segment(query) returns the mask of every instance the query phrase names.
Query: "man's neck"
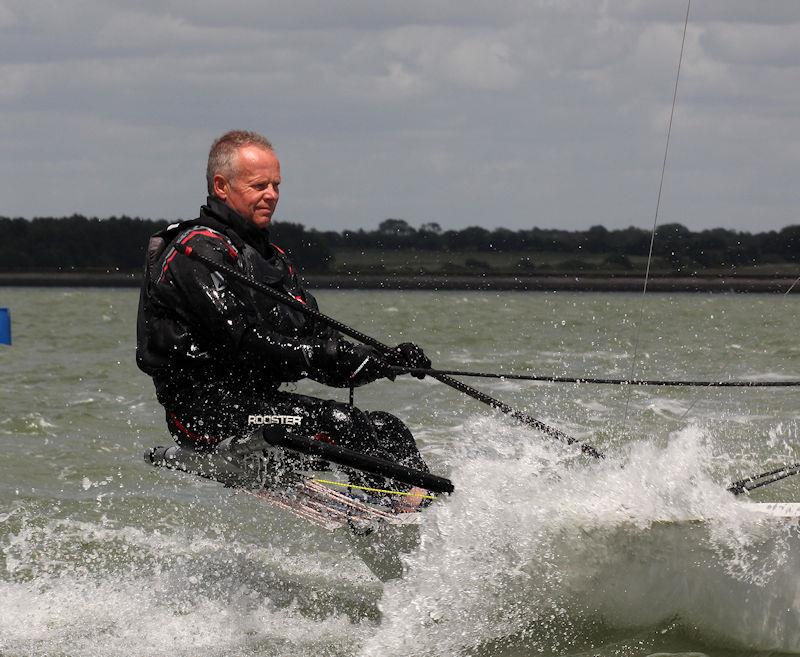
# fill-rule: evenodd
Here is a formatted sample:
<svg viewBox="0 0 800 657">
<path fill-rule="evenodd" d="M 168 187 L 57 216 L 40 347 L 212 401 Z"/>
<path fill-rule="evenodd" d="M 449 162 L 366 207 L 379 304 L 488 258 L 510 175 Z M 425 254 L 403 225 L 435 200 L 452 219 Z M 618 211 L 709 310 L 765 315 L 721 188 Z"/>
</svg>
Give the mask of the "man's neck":
<svg viewBox="0 0 800 657">
<path fill-rule="evenodd" d="M 234 230 L 243 239 L 260 250 L 265 246 L 269 244 L 269 233 L 268 229 L 261 229 L 248 221 L 223 201 L 217 197 L 209 196 L 207 200 L 207 208 L 210 214 Z"/>
</svg>

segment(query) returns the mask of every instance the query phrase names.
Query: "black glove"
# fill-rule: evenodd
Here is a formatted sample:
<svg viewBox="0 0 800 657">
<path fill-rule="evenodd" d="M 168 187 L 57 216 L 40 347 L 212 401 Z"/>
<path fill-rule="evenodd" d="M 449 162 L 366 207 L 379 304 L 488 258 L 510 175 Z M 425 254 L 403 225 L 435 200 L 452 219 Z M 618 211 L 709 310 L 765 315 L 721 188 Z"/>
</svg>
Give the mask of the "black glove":
<svg viewBox="0 0 800 657">
<path fill-rule="evenodd" d="M 431 361 L 425 354 L 421 347 L 413 343 L 401 343 L 395 347 L 388 353 L 384 357 L 388 364 L 398 367 L 410 369 L 430 369 L 432 364 Z M 416 378 L 423 379 L 425 374 L 413 374 Z M 395 374 L 402 374 L 407 372 L 395 372 Z"/>
<path fill-rule="evenodd" d="M 337 366 L 339 373 L 345 377 L 349 384 L 357 387 L 381 378 L 388 378 L 393 381 L 397 373 L 390 368 L 390 363 L 374 348 L 364 345 L 356 345 L 346 342 L 341 342 L 338 347 Z"/>
</svg>

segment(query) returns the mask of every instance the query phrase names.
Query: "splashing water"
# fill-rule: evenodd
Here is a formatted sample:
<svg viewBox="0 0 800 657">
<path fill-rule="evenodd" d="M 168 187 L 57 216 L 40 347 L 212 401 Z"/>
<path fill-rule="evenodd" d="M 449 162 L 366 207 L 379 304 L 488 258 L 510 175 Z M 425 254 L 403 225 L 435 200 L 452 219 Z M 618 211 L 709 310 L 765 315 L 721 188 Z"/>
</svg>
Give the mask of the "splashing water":
<svg viewBox="0 0 800 657">
<path fill-rule="evenodd" d="M 1 352 L 0 429 L 0 655 L 105 656 L 255 655 L 528 657 L 533 654 L 636 656 L 658 651 L 701 650 L 719 656 L 759 650 L 800 651 L 798 529 L 786 520 L 757 513 L 724 491 L 726 481 L 798 458 L 796 392 L 631 390 L 631 435 L 616 424 L 624 400 L 620 390 L 485 381 L 479 387 L 532 414 L 596 445 L 610 456 L 598 463 L 494 416 L 434 381 L 404 378 L 359 389 L 357 403 L 364 408 L 392 410 L 411 426 L 435 472 L 453 477 L 458 493 L 426 510 L 419 548 L 406 557 L 406 576 L 383 586 L 372 577 L 345 537 L 332 537 L 215 485 L 188 476 L 151 470 L 140 461 L 143 449 L 168 440 L 151 385 L 132 362 L 136 291 L 59 292 L 21 289 L 8 296 L 21 329 L 13 350 Z M 630 298 L 623 295 L 545 295 L 341 293 L 324 294 L 324 308 L 387 340 L 420 340 L 439 366 L 559 374 L 623 374 L 628 338 L 618 319 L 629 312 Z M 718 296 L 654 297 L 648 301 L 647 373 L 668 378 L 787 377 L 800 369 L 794 306 L 777 307 L 768 298 Z M 797 500 L 800 478 L 759 492 L 759 499 Z M 112 302 L 131 322 L 105 322 L 101 316 Z M 771 317 L 769 350 L 749 337 L 765 331 L 763 316 Z M 298 392 L 329 396 L 331 391 L 302 387 Z"/>
<path fill-rule="evenodd" d="M 800 650 L 800 615 L 796 574 L 800 555 L 797 528 L 750 512 L 713 480 L 703 466 L 719 458 L 703 430 L 695 426 L 673 435 L 665 448 L 645 442 L 632 445 L 621 458 L 587 463 L 570 448 L 540 442 L 534 435 L 495 417 L 467 421 L 454 460 L 453 478 L 459 493 L 429 509 L 418 548 L 406 558 L 406 576 L 381 588 L 350 555 L 318 546 L 304 552 L 271 540 L 266 546 L 232 538 L 228 527 L 198 537 L 179 522 L 154 530 L 102 519 L 91 523 L 65 517 L 46 520 L 47 510 L 21 504 L 3 516 L 2 556 L 7 578 L 0 583 L 0 646 L 12 654 L 126 655 L 239 654 L 413 655 L 502 654 L 503 649 L 568 653 L 602 643 L 609 632 L 676 623 L 708 636 L 768 649 Z"/>
<path fill-rule="evenodd" d="M 27 523 L 25 511 L 19 511 L 19 529 L 5 541 L 2 549 L 8 578 L 0 584 L 0 648 L 2 654 L 143 656 L 204 654 L 217 655 L 302 655 L 312 653 L 334 655 L 352 654 L 373 618 L 367 604 L 374 585 L 363 586 L 363 579 L 336 576 L 337 564 L 324 559 L 241 543 L 220 536 L 217 540 L 195 537 L 185 531 L 165 534 L 135 528 L 57 519 L 37 525 Z"/>
<path fill-rule="evenodd" d="M 534 441 L 514 429 L 484 418 L 467 426 L 470 455 L 453 474 L 460 494 L 433 511 L 418 551 L 407 559 L 407 577 L 387 585 L 381 605 L 384 619 L 379 632 L 366 643 L 360 654 L 446 655 L 481 654 L 480 645 L 495 653 L 504 641 L 533 651 L 560 652 L 586 648 L 610 628 L 655 627 L 674 619 L 706 634 L 767 649 L 800 650 L 800 587 L 794 576 L 800 560 L 800 538 L 796 529 L 747 512 L 700 467 L 715 456 L 702 431 L 692 427 L 674 436 L 665 450 L 645 443 L 632 446 L 623 458 L 582 467 L 572 451 Z"/>
</svg>

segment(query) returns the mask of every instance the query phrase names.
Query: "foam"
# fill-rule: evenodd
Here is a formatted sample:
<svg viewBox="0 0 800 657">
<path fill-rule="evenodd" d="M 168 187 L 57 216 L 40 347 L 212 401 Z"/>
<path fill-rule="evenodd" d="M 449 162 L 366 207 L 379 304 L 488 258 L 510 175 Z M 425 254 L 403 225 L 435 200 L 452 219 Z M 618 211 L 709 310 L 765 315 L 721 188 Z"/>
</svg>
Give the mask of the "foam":
<svg viewBox="0 0 800 657">
<path fill-rule="evenodd" d="M 249 654 L 302 655 L 326 651 L 330 654 L 351 654 L 375 620 L 364 600 L 378 594 L 363 568 L 347 568 L 336 555 L 294 553 L 279 547 L 266 547 L 229 540 L 222 535 L 216 540 L 186 532 L 149 531 L 136 527 L 61 519 L 38 525 L 23 517 L 17 532 L 7 535 L 2 542 L 7 578 L 0 582 L 0 644 L 3 654 L 92 656 L 229 655 Z M 325 598 L 330 586 L 338 592 Z M 17 508 L 15 521 L 25 512 Z"/>
<path fill-rule="evenodd" d="M 718 428 L 698 424 L 660 437 L 647 436 L 601 463 L 499 417 L 483 416 L 454 427 L 420 432 L 437 457 L 437 470 L 448 469 L 459 492 L 426 511 L 419 549 L 406 558 L 407 574 L 382 588 L 351 553 L 329 549 L 302 526 L 289 531 L 258 512 L 264 529 L 247 538 L 240 525 L 221 524 L 225 509 L 206 517 L 198 530 L 183 525 L 181 513 L 167 510 L 157 525 L 137 517 L 126 524 L 105 506 L 111 517 L 86 520 L 55 516 L 44 506 L 17 505 L 0 517 L 0 545 L 5 573 L 0 585 L 0 645 L 4 654 L 49 655 L 243 655 L 247 654 L 416 655 L 491 654 L 491 646 L 508 642 L 517 654 L 529 650 L 562 653 L 581 649 L 618 632 L 676 624 L 707 638 L 760 650 L 800 651 L 799 532 L 779 519 L 755 516 L 723 489 L 730 455 Z M 797 430 L 793 423 L 776 426 L 770 440 L 789 449 Z M 105 478 L 84 476 L 75 480 L 77 489 L 104 490 Z M 245 514 L 247 501 L 235 504 Z"/>
<path fill-rule="evenodd" d="M 8 654 L 44 655 L 148 657 L 191 655 L 248 655 L 254 653 L 272 655 L 309 655 L 334 646 L 350 652 L 368 628 L 336 616 L 323 619 L 305 617 L 292 608 L 280 609 L 254 592 L 243 589 L 236 595 L 223 599 L 201 596 L 176 597 L 168 579 L 134 578 L 108 578 L 98 581 L 68 577 L 58 581 L 3 583 L 0 587 L 0 606 L 3 610 L 0 632 L 0 644 Z"/>
<path fill-rule="evenodd" d="M 387 586 L 381 607 L 385 617 L 379 632 L 366 643 L 360 654 L 448 655 L 506 639 L 548 652 L 574 648 L 582 626 L 599 624 L 612 629 L 654 627 L 674 619 L 709 636 L 766 650 L 800 651 L 800 590 L 796 576 L 800 560 L 800 538 L 796 528 L 746 512 L 704 469 L 717 455 L 701 428 L 693 427 L 671 435 L 666 448 L 647 442 L 632 445 L 621 460 L 610 460 L 587 467 L 575 461 L 574 452 L 541 442 L 495 420 L 478 420 L 466 426 L 472 441 L 462 441 L 462 464 L 452 473 L 459 494 L 432 513 L 431 522 L 425 525 L 420 550 L 407 559 L 408 576 Z M 688 522 L 705 517 L 708 522 Z"/>
</svg>

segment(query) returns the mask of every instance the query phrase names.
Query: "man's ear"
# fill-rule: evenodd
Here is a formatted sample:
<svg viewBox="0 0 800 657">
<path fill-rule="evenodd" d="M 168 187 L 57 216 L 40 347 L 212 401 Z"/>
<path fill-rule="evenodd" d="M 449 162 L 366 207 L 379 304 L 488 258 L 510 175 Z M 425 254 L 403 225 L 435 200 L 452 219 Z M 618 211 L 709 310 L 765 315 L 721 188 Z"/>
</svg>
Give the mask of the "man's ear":
<svg viewBox="0 0 800 657">
<path fill-rule="evenodd" d="M 228 195 L 227 191 L 229 187 L 228 182 L 225 177 L 220 174 L 216 174 L 213 178 L 213 187 L 214 195 L 221 200 L 226 200 Z"/>
</svg>

